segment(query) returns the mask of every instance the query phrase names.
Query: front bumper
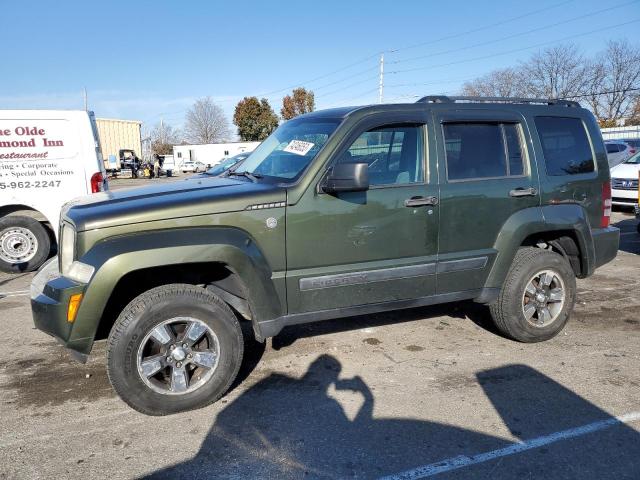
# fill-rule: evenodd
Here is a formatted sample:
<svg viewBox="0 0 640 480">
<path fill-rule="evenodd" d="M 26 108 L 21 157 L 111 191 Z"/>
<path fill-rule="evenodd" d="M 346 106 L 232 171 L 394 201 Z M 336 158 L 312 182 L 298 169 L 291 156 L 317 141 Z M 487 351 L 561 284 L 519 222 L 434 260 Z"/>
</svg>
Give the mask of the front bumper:
<svg viewBox="0 0 640 480">
<path fill-rule="evenodd" d="M 612 189 L 612 204 L 620 206 L 634 206 L 638 204 L 638 189 L 632 190 Z"/>
<path fill-rule="evenodd" d="M 81 361 L 86 361 L 86 357 L 90 351 L 93 343 L 93 338 L 77 338 L 74 334 L 74 328 L 75 322 L 67 322 L 67 311 L 70 297 L 75 294 L 84 293 L 85 285 L 77 283 L 59 274 L 56 259 L 52 259 L 43 266 L 33 280 L 31 287 L 31 306 L 34 323 L 36 328 L 52 336 L 73 353 L 75 358 Z"/>
</svg>

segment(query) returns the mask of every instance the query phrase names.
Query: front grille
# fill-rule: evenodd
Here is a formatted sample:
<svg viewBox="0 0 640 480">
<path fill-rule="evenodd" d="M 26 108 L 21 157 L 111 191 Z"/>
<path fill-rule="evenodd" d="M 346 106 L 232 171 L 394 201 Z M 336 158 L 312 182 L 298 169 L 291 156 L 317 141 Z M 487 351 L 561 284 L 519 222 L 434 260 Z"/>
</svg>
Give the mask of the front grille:
<svg viewBox="0 0 640 480">
<path fill-rule="evenodd" d="M 611 185 L 613 189 L 624 190 L 638 190 L 638 179 L 630 179 L 612 178 Z"/>
</svg>

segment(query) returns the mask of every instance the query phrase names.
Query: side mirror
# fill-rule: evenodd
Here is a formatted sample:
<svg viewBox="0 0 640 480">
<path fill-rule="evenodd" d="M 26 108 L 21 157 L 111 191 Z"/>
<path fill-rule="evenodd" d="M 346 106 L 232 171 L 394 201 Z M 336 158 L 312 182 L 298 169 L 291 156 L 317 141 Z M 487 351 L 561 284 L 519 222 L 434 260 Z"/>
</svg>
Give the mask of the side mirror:
<svg viewBox="0 0 640 480">
<path fill-rule="evenodd" d="M 321 188 L 326 193 L 352 192 L 365 191 L 369 189 L 368 163 L 345 163 L 335 165 L 327 175 Z"/>
</svg>

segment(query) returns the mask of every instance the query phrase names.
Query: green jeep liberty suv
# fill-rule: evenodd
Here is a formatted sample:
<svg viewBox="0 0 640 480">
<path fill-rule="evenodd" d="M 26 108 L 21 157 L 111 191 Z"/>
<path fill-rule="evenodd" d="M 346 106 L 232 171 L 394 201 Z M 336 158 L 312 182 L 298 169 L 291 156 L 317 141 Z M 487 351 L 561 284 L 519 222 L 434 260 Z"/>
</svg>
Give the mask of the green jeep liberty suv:
<svg viewBox="0 0 640 480">
<path fill-rule="evenodd" d="M 283 124 L 248 157 L 240 170 L 221 178 L 204 178 L 96 195 L 66 205 L 61 213 L 60 249 L 58 260 L 43 267 L 32 283 L 32 309 L 36 327 L 55 337 L 83 361 L 97 339 L 107 338 L 108 376 L 118 395 L 133 408 L 147 414 L 161 415 L 209 405 L 225 393 L 236 376 L 243 356 L 242 323 L 250 324 L 257 341 L 276 335 L 287 325 L 469 299 L 488 305 L 498 330 L 511 339 L 529 343 L 550 339 L 564 327 L 575 303 L 577 278 L 586 277 L 617 255 L 619 230 L 609 226 L 611 204 L 609 167 L 601 135 L 593 115 L 574 102 L 531 99 L 426 97 L 413 104 L 393 104 L 333 109 L 302 115 Z"/>
</svg>

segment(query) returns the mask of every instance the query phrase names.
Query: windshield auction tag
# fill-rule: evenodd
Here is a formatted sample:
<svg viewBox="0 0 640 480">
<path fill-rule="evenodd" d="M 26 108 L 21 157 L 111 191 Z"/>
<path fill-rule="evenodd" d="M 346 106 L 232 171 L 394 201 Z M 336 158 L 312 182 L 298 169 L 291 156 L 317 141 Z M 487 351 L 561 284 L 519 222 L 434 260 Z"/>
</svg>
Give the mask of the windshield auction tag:
<svg viewBox="0 0 640 480">
<path fill-rule="evenodd" d="M 283 150 L 283 151 L 303 156 L 307 154 L 313 147 L 314 143 L 297 140 L 292 140 Z"/>
</svg>

